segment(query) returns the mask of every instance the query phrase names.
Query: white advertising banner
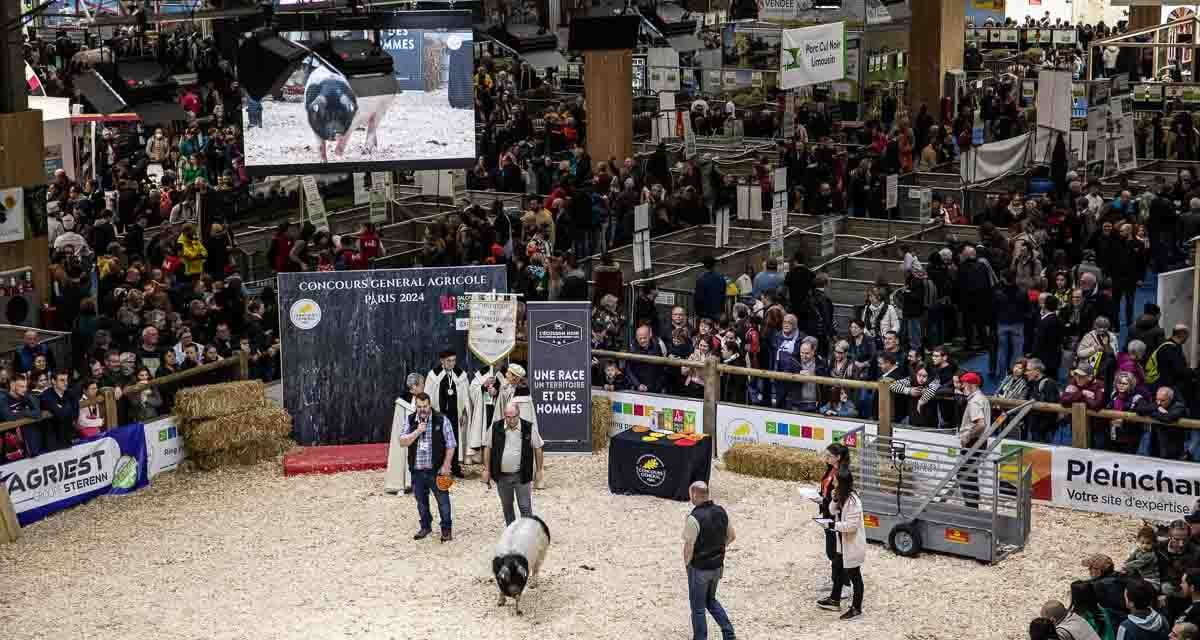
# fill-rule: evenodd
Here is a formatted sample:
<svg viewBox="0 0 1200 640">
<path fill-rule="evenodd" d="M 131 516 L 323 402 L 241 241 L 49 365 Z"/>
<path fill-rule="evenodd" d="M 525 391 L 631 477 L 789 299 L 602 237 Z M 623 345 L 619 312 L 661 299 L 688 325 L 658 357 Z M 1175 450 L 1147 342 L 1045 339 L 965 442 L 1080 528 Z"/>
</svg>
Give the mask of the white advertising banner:
<svg viewBox="0 0 1200 640">
<path fill-rule="evenodd" d="M 846 47 L 845 22 L 838 22 L 802 28 L 783 30 L 780 63 L 780 88 L 787 89 L 843 79 L 845 75 L 846 58 L 845 53 Z"/>
<path fill-rule="evenodd" d="M 611 436 L 637 426 L 641 426 L 678 432 L 703 432 L 704 403 L 700 401 L 655 394 L 635 392 L 610 392 L 599 389 L 592 389 L 592 397 L 606 397 L 612 402 L 613 425 L 610 429 Z"/>
<path fill-rule="evenodd" d="M 1018 170 L 1025 166 L 1027 147 L 1030 142 L 1030 134 L 1026 133 L 1016 137 L 970 148 L 961 161 L 960 176 L 963 181 L 970 184 L 986 181 Z"/>
<path fill-rule="evenodd" d="M 187 458 L 185 446 L 179 433 L 173 415 L 144 424 L 144 434 L 146 443 L 148 474 L 151 479 L 163 472 L 175 470 L 181 462 Z"/>
<path fill-rule="evenodd" d="M 834 418 L 757 408 L 742 405 L 722 403 L 718 405 L 715 442 L 716 450 L 719 457 L 736 443 L 760 443 L 775 444 L 814 451 L 822 451 L 830 444 L 841 439 L 844 434 L 862 426 L 871 434 L 876 433 L 877 426 L 874 422 Z"/>
</svg>

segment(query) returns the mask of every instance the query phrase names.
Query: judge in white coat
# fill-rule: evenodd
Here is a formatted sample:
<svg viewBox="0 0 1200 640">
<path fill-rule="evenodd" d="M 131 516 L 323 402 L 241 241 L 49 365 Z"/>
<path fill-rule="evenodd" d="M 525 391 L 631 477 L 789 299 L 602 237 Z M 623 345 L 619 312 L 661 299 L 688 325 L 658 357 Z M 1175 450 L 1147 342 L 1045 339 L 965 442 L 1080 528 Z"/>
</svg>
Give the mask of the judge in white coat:
<svg viewBox="0 0 1200 640">
<path fill-rule="evenodd" d="M 526 376 L 526 371 L 523 366 L 514 363 L 508 366 L 501 384 L 497 400 L 497 405 L 504 408 L 508 403 L 516 398 L 530 395 L 529 389 L 525 380 Z"/>
<path fill-rule="evenodd" d="M 862 614 L 863 583 L 861 567 L 865 560 L 866 550 L 865 524 L 861 501 L 854 489 L 853 476 L 848 466 L 839 468 L 833 480 L 834 498 L 828 507 L 833 518 L 828 527 L 838 534 L 837 554 L 833 560 L 835 580 L 831 596 L 817 602 L 818 606 L 825 609 L 839 610 L 842 589 L 847 576 L 853 587 L 852 606 L 841 615 L 842 620 L 854 619 Z"/>
<path fill-rule="evenodd" d="M 485 367 L 475 372 L 470 382 L 468 394 L 468 421 L 463 438 L 467 449 L 467 462 L 473 464 L 481 461 L 482 449 L 485 445 L 483 435 L 489 425 L 497 419 L 500 413 L 496 409 L 499 405 L 497 401 L 501 386 L 500 375 L 493 367 Z"/>
<path fill-rule="evenodd" d="M 468 389 L 469 385 L 467 373 L 458 367 L 456 354 L 452 351 L 444 351 L 439 354 L 440 362 L 425 377 L 424 392 L 430 396 L 434 410 L 447 417 L 451 423 L 457 442 L 460 437 L 460 423 L 464 423 L 468 405 Z M 459 478 L 464 477 L 462 472 L 460 452 L 456 449 L 452 464 L 452 474 Z"/>
</svg>

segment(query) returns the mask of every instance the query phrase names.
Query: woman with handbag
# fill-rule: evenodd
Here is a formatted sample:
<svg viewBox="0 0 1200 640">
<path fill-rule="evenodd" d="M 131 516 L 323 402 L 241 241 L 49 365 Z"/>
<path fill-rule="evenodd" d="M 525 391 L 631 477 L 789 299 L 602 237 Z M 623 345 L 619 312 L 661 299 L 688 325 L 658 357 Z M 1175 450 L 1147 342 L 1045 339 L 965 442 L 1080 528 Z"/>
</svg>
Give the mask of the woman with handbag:
<svg viewBox="0 0 1200 640">
<path fill-rule="evenodd" d="M 833 572 L 834 582 L 831 596 L 817 602 L 818 607 L 835 611 L 840 609 L 842 588 L 848 580 L 853 586 L 852 606 L 839 617 L 843 620 L 853 619 L 862 615 L 863 584 L 861 567 L 865 559 L 866 549 L 865 525 L 861 501 L 853 486 L 853 476 L 848 466 L 839 466 L 832 480 L 833 498 L 829 504 L 830 522 L 826 529 L 837 535 L 837 553 L 833 559 Z"/>
</svg>

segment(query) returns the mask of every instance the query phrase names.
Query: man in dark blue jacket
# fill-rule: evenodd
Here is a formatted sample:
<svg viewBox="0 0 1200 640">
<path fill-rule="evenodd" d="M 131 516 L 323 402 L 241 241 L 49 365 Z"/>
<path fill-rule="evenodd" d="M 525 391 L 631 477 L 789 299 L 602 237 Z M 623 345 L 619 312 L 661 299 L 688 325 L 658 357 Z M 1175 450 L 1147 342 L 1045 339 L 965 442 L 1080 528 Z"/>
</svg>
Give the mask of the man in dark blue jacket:
<svg viewBox="0 0 1200 640">
<path fill-rule="evenodd" d="M 705 271 L 698 277 L 695 290 L 694 305 L 698 317 L 719 320 L 724 309 L 727 283 L 724 276 L 715 272 L 716 260 L 711 256 L 706 256 L 703 260 Z"/>
<path fill-rule="evenodd" d="M 39 343 L 37 331 L 28 330 L 23 333 L 23 346 L 16 351 L 13 363 L 14 373 L 25 373 L 32 369 L 35 358 L 39 355 L 45 356 L 50 370 L 55 370 L 54 358 L 47 345 Z"/>
<path fill-rule="evenodd" d="M 668 381 L 666 367 L 654 364 L 630 361 L 626 370 L 626 377 L 631 389 L 637 391 L 660 393 L 664 391 Z M 648 326 L 639 326 L 636 332 L 636 339 L 629 352 L 635 354 L 663 357 L 667 356 L 666 352 L 662 342 L 656 337 Z"/>
</svg>

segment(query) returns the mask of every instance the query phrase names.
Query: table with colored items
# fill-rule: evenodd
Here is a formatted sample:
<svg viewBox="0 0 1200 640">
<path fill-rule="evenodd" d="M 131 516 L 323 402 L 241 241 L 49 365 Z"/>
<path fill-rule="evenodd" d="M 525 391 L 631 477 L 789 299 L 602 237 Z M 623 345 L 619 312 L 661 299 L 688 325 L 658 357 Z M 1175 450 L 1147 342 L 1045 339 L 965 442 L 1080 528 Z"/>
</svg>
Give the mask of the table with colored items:
<svg viewBox="0 0 1200 640">
<path fill-rule="evenodd" d="M 709 481 L 713 451 L 713 438 L 699 435 L 669 434 L 647 430 L 643 426 L 614 435 L 609 442 L 609 488 L 615 494 L 644 494 L 679 500 L 689 500 L 689 485 L 696 481 Z"/>
</svg>

